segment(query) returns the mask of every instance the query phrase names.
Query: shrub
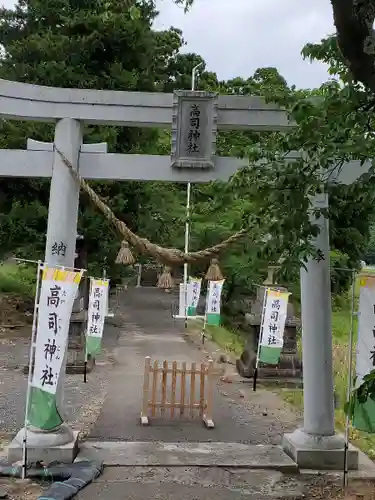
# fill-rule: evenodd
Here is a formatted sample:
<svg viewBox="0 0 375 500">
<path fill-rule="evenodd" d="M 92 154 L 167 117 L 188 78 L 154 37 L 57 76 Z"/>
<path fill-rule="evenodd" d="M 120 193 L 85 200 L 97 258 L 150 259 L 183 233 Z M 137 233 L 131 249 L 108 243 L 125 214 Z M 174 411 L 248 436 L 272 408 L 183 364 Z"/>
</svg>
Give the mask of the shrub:
<svg viewBox="0 0 375 500">
<path fill-rule="evenodd" d="M 12 293 L 21 295 L 28 298 L 33 296 L 35 291 L 36 273 L 36 268 L 20 264 L 4 262 L 5 263 L 0 264 L 0 293 Z"/>
</svg>

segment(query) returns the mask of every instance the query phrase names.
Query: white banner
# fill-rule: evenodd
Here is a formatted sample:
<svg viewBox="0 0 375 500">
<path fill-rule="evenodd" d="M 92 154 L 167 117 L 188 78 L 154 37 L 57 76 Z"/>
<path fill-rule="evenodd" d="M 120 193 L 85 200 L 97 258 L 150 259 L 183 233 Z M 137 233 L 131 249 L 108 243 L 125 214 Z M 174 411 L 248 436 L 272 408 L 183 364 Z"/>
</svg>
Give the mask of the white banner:
<svg viewBox="0 0 375 500">
<path fill-rule="evenodd" d="M 221 306 L 221 295 L 223 286 L 225 280 L 218 281 L 209 281 L 207 296 L 206 303 L 206 315 L 213 314 L 220 314 Z"/>
<path fill-rule="evenodd" d="M 42 274 L 41 287 L 38 310 L 37 329 L 35 352 L 35 363 L 32 381 L 32 386 L 55 395 L 68 338 L 69 325 L 74 301 L 83 272 L 66 271 L 44 266 Z"/>
<path fill-rule="evenodd" d="M 362 384 L 365 376 L 375 370 L 375 276 L 360 276 L 359 310 L 358 333 L 356 359 L 356 389 Z M 370 398 L 364 401 L 356 401 L 354 406 L 353 427 L 359 430 L 370 433 L 375 433 L 375 402 Z"/>
<path fill-rule="evenodd" d="M 360 279 L 359 315 L 356 365 L 357 385 L 361 384 L 365 375 L 366 375 L 375 369 L 375 278 L 365 277 Z"/>
<path fill-rule="evenodd" d="M 201 288 L 201 284 L 202 280 L 201 278 L 194 278 L 190 277 L 189 279 L 188 294 L 188 306 L 193 308 L 197 308 L 199 300 Z"/>
<path fill-rule="evenodd" d="M 288 299 L 290 294 L 289 292 L 281 292 L 270 289 L 266 289 L 266 300 L 263 313 L 261 345 L 265 347 L 282 348 L 283 346 L 284 331 L 287 314 Z"/>
<path fill-rule="evenodd" d="M 109 280 L 97 279 L 90 278 L 90 292 L 88 314 L 87 335 L 89 336 L 102 338 L 103 333 L 105 316 L 107 312 L 108 296 L 108 290 Z"/>
</svg>

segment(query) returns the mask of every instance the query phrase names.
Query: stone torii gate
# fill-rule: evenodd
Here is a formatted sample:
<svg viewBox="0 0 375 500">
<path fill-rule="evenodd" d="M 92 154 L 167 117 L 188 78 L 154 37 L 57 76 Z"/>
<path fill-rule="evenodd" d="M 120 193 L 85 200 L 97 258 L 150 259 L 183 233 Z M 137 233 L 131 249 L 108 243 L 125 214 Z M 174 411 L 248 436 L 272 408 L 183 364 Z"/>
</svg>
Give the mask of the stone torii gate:
<svg viewBox="0 0 375 500">
<path fill-rule="evenodd" d="M 228 157 L 220 158 L 215 153 L 217 129 L 255 130 L 260 131 L 287 131 L 294 125 L 288 121 L 287 113 L 273 104 L 266 104 L 260 97 L 246 96 L 218 96 L 208 92 L 177 91 L 173 94 L 108 91 L 52 88 L 0 80 L 0 116 L 4 119 L 56 122 L 54 144 L 50 144 L 29 140 L 27 150 L 0 150 L 0 177 L 51 177 L 51 182 L 45 260 L 49 265 L 73 266 L 79 201 L 79 187 L 57 151 L 61 151 L 79 174 L 86 179 L 162 181 L 200 183 L 215 180 L 227 180 L 237 169 L 247 165 L 246 161 Z M 318 262 L 311 258 L 307 264 L 308 272 L 301 271 L 302 301 L 304 387 L 304 428 L 284 437 L 284 449 L 304 468 L 340 468 L 343 460 L 344 441 L 335 434 L 334 425 L 331 318 L 328 223 L 323 217 L 318 222 L 322 232 L 313 242 L 323 253 L 324 259 Z M 82 143 L 82 124 L 97 124 L 137 127 L 172 127 L 172 156 L 111 154 L 106 152 L 106 144 L 87 145 Z M 65 423 L 61 427 L 50 432 L 42 432 L 37 429 L 28 430 L 28 451 L 30 459 L 72 461 L 77 445 L 77 437 Z M 330 178 L 331 182 L 351 183 L 370 168 L 370 162 L 362 167 L 355 161 L 340 166 L 340 173 L 334 169 Z M 9 447 L 7 456 L 13 461 L 21 458 L 24 433 L 21 429 Z M 352 450 L 349 454 L 349 467 L 357 468 L 357 454 Z M 56 244 L 62 242 L 65 247 L 64 255 L 55 252 Z M 300 153 L 291 153 L 290 160 L 298 157 Z"/>
</svg>

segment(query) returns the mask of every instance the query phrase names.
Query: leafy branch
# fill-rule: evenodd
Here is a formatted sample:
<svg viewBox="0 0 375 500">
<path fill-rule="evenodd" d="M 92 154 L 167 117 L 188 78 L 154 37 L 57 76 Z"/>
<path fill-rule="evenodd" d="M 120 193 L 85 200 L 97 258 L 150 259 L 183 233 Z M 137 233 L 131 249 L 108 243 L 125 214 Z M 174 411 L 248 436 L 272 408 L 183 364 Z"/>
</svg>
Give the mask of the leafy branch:
<svg viewBox="0 0 375 500">
<path fill-rule="evenodd" d="M 351 397 L 349 402 L 347 402 L 344 409 L 346 414 L 352 419 L 354 415 L 355 409 L 358 404 L 365 404 L 369 399 L 375 402 L 375 370 L 373 370 L 363 377 L 363 381 L 361 385 L 352 391 Z M 354 382 L 355 385 L 355 379 Z"/>
</svg>

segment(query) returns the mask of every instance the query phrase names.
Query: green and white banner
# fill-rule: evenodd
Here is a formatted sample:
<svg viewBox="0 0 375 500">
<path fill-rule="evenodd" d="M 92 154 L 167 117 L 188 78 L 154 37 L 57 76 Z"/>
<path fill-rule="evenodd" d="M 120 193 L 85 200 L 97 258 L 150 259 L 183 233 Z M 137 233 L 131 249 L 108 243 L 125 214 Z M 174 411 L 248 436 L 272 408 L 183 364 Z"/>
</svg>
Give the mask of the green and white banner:
<svg viewBox="0 0 375 500">
<path fill-rule="evenodd" d="M 266 364 L 277 365 L 280 359 L 280 355 L 283 347 L 284 331 L 287 314 L 288 301 L 290 293 L 273 290 L 267 288 L 265 292 L 265 301 L 262 316 L 259 352 L 259 361 Z"/>
<path fill-rule="evenodd" d="M 208 284 L 206 303 L 206 323 L 209 325 L 220 325 L 221 321 L 221 297 L 223 285 L 225 280 L 221 280 L 219 281 L 209 281 Z"/>
<path fill-rule="evenodd" d="M 90 291 L 88 313 L 87 331 L 86 340 L 86 356 L 89 355 L 94 356 L 100 352 L 105 318 L 107 314 L 109 281 L 108 279 L 96 279 L 90 278 Z"/>
<path fill-rule="evenodd" d="M 186 293 L 185 290 L 184 283 L 180 283 L 179 292 L 179 317 L 184 318 L 186 313 L 188 316 L 195 316 L 197 307 L 199 301 L 202 279 L 189 277 L 187 284 Z M 185 311 L 185 302 L 187 298 L 187 311 Z"/>
<path fill-rule="evenodd" d="M 375 277 L 361 277 L 360 282 L 359 309 L 358 336 L 356 355 L 356 365 L 357 387 L 361 385 L 365 376 L 375 369 Z M 357 402 L 354 408 L 353 426 L 357 429 L 362 431 L 375 433 L 375 401 L 369 398 L 366 402 L 361 404 Z"/>
<path fill-rule="evenodd" d="M 202 278 L 196 278 L 190 277 L 188 284 L 188 301 L 187 316 L 195 316 L 196 314 L 198 304 L 200 296 Z"/>
<path fill-rule="evenodd" d="M 39 302 L 37 312 L 37 326 L 35 342 L 35 356 L 34 369 L 29 388 L 27 414 L 26 418 L 27 424 L 42 430 L 51 430 L 60 425 L 63 421 L 56 404 L 56 393 L 59 382 L 63 362 L 67 347 L 70 319 L 74 301 L 82 275 L 84 271 L 75 272 L 43 266 Z"/>
</svg>

